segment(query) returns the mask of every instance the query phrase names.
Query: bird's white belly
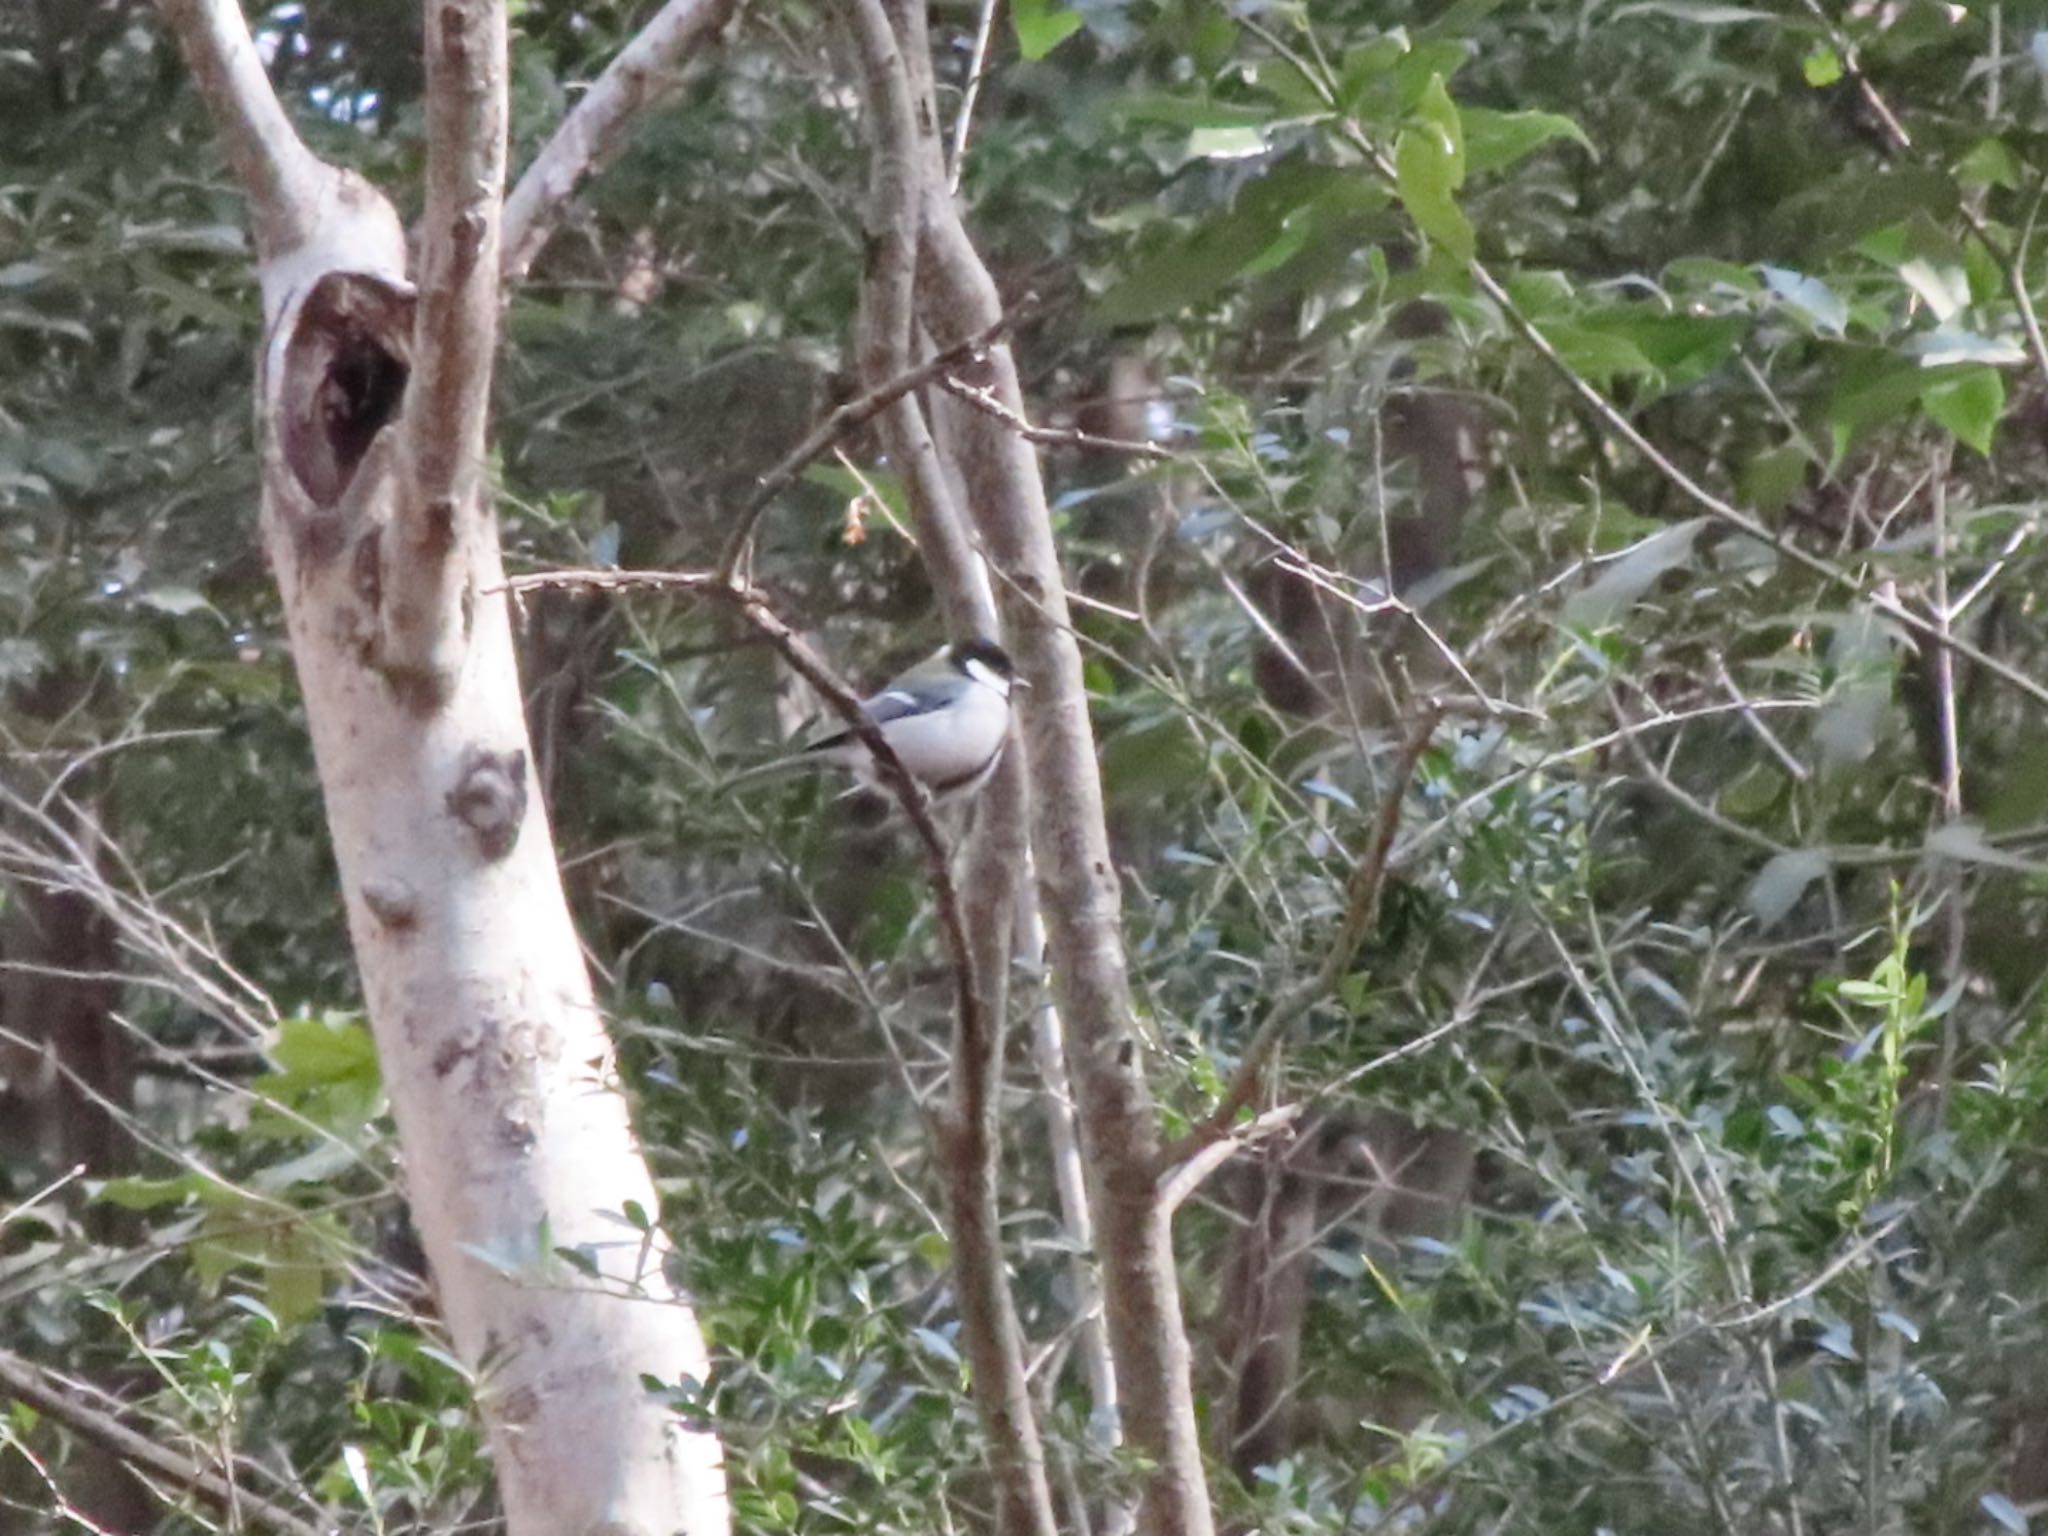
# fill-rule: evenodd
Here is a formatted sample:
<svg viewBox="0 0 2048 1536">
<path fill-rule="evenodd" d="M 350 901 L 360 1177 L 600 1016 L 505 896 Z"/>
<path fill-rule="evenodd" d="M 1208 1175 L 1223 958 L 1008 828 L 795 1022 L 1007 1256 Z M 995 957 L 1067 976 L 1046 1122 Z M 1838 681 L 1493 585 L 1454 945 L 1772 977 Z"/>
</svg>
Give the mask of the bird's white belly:
<svg viewBox="0 0 2048 1536">
<path fill-rule="evenodd" d="M 992 688 L 974 685 L 953 708 L 925 716 L 910 716 L 891 722 L 884 728 L 899 759 L 913 776 L 934 787 L 970 778 L 988 764 L 1001 746 L 1008 725 L 1008 702 Z M 873 779 L 873 764 L 862 749 L 858 765 L 863 777 Z"/>
</svg>

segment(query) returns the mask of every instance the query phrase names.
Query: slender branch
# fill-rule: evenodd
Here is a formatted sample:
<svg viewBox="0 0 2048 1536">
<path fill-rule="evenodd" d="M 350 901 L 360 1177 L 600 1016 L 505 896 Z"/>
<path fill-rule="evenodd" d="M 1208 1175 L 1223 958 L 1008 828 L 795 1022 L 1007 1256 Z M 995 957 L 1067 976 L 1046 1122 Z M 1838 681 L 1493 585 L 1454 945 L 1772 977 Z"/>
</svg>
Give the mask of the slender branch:
<svg viewBox="0 0 2048 1536">
<path fill-rule="evenodd" d="M 741 510 L 718 567 L 721 575 L 730 579 L 745 558 L 759 520 L 771 502 L 841 439 L 874 418 L 896 400 L 967 362 L 978 360 L 1036 306 L 1029 296 L 973 335 L 943 349 L 923 363 L 835 408 L 761 479 L 753 495 Z"/>
<path fill-rule="evenodd" d="M 9 1350 L 0 1347 L 0 1396 L 10 1397 L 59 1422 L 118 1457 L 200 1495 L 220 1510 L 238 1511 L 287 1536 L 325 1536 L 336 1527 L 315 1524 L 216 1471 L 167 1448 L 61 1389 L 46 1372 Z"/>
<path fill-rule="evenodd" d="M 977 410 L 1002 422 L 1018 435 L 1033 444 L 1110 452 L 1166 462 L 1178 460 L 1181 456 L 1163 444 L 1105 437 L 1071 428 L 1047 428 L 1034 425 L 1020 413 L 1010 409 L 990 389 L 973 385 L 948 375 L 941 383 L 948 392 Z"/>
<path fill-rule="evenodd" d="M 1222 1098 L 1209 1116 L 1161 1152 L 1157 1176 L 1164 1182 L 1180 1166 L 1229 1133 L 1237 1116 L 1257 1094 L 1272 1055 L 1300 1016 L 1335 989 L 1352 967 L 1357 951 L 1376 923 L 1405 792 L 1442 716 L 1441 706 L 1433 701 L 1426 705 L 1411 727 L 1385 787 L 1370 838 L 1348 882 L 1345 908 L 1334 939 L 1315 973 L 1277 997 L 1253 1035 Z"/>
<path fill-rule="evenodd" d="M 224 143 L 232 169 L 247 198 L 259 262 L 305 243 L 315 219 L 307 189 L 326 169 L 300 139 L 270 83 L 237 0 L 158 0 L 158 7 L 177 42 Z"/>
<path fill-rule="evenodd" d="M 428 701 L 439 702 L 458 675 L 467 638 L 463 602 L 473 543 L 482 520 L 483 465 L 499 305 L 499 252 L 507 129 L 507 29 L 504 0 L 428 0 L 425 13 L 427 128 L 426 200 L 420 240 L 420 287 L 414 341 L 416 372 L 405 396 L 410 485 L 384 538 L 381 662 L 388 676 L 411 682 Z"/>
<path fill-rule="evenodd" d="M 915 292 L 924 189 L 921 173 L 920 130 L 908 73 L 881 0 L 854 0 L 847 10 L 865 80 L 872 151 L 868 269 L 863 289 L 860 356 L 863 381 L 872 389 L 884 389 L 914 372 Z M 994 600 L 985 569 L 973 548 L 916 390 L 898 392 L 878 414 L 886 449 L 903 478 L 920 550 L 953 637 L 997 634 Z"/>
<path fill-rule="evenodd" d="M 769 596 L 759 587 L 712 572 L 677 572 L 565 569 L 513 577 L 483 595 L 505 592 L 515 595 L 553 589 L 609 592 L 658 591 L 699 595 L 734 607 L 742 619 L 781 653 L 787 663 L 818 692 L 875 760 L 881 780 L 909 819 L 925 854 L 954 971 L 960 1007 L 975 1009 L 972 959 L 944 841 L 933 818 L 927 794 L 905 768 L 876 723 L 862 708 L 860 699 L 776 611 Z"/>
<path fill-rule="evenodd" d="M 959 109 L 953 127 L 947 185 L 948 192 L 957 193 L 960 185 L 974 112 L 985 76 L 995 19 L 1001 0 L 981 0 L 974 41 L 970 56 L 968 75 Z"/>
<path fill-rule="evenodd" d="M 616 157 L 644 114 L 664 100 L 677 85 L 684 60 L 702 41 L 723 28 L 735 9 L 736 0 L 669 0 L 608 65 L 519 178 L 505 204 L 501 271 L 507 287 L 521 281 L 558 226 L 570 196 L 585 180 L 606 168 Z"/>
</svg>

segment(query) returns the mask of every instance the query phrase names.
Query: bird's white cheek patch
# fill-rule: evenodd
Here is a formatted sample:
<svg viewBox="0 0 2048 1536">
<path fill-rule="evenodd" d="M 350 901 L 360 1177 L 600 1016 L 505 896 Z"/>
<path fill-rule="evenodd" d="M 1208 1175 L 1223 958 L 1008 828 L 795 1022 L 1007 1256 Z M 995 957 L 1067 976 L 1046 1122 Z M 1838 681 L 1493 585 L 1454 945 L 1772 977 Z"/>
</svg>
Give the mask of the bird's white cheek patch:
<svg viewBox="0 0 2048 1536">
<path fill-rule="evenodd" d="M 964 669 L 971 679 L 1007 697 L 1009 690 L 1009 681 L 977 658 L 970 658 L 964 662 Z"/>
</svg>

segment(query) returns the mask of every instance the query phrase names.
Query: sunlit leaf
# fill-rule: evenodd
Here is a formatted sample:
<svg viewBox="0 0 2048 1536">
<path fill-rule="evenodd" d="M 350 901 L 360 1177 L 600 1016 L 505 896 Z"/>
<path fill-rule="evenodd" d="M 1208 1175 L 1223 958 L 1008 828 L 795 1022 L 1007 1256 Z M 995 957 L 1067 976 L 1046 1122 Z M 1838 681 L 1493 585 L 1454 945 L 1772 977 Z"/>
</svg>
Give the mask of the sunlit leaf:
<svg viewBox="0 0 2048 1536">
<path fill-rule="evenodd" d="M 2002 375 L 1995 368 L 1980 366 L 1968 369 L 1959 376 L 1935 381 L 1922 393 L 1922 404 L 1928 415 L 1977 452 L 1988 455 L 2005 407 L 2006 393 Z"/>
<path fill-rule="evenodd" d="M 1849 316 L 1848 306 L 1819 279 L 1790 269 L 1766 265 L 1761 269 L 1766 285 L 1772 293 L 1808 320 L 1814 328 L 1828 334 L 1840 336 L 1847 325 Z"/>
<path fill-rule="evenodd" d="M 1012 22 L 1021 55 L 1026 61 L 1036 61 L 1044 58 L 1062 42 L 1081 28 L 1085 19 L 1081 11 L 1054 7 L 1050 0 L 1014 0 L 1011 9 Z"/>
</svg>

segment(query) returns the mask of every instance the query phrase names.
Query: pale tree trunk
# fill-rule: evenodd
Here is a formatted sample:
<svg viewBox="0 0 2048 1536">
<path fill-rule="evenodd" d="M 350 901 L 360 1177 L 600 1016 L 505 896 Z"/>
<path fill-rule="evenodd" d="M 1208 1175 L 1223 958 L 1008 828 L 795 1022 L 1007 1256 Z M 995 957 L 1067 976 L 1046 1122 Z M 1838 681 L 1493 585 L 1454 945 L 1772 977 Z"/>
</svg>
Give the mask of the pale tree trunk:
<svg viewBox="0 0 2048 1536">
<path fill-rule="evenodd" d="M 163 0 L 162 9 L 216 118 L 249 203 L 262 281 L 266 345 L 259 367 L 263 535 L 284 602 L 364 993 L 398 1127 L 410 1198 L 449 1331 L 476 1378 L 510 1531 L 517 1535 L 724 1533 L 730 1522 L 717 1442 L 645 1392 L 641 1378 L 703 1380 L 708 1359 L 690 1307 L 664 1275 L 665 1246 L 621 1225 L 628 1205 L 653 1213 L 657 1195 L 633 1135 L 562 888 L 531 761 L 482 450 L 498 307 L 505 130 L 505 24 L 501 2 L 428 0 L 429 163 L 418 297 L 406 278 L 406 244 L 390 204 L 361 178 L 318 161 L 295 136 L 268 83 L 235 0 Z"/>
</svg>

